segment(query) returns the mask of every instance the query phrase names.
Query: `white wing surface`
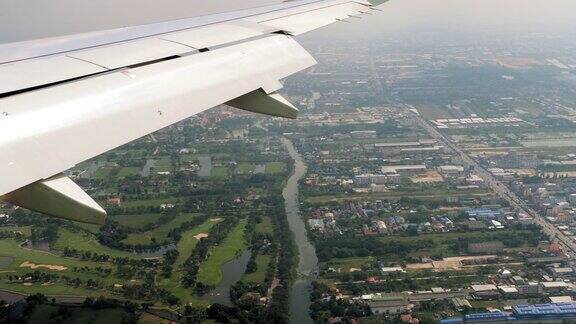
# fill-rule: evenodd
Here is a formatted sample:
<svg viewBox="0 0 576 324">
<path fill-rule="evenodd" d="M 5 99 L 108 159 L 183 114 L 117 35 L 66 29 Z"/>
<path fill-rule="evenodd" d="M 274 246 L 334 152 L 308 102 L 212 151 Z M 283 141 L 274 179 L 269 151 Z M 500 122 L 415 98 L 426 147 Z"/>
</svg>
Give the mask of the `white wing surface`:
<svg viewBox="0 0 576 324">
<path fill-rule="evenodd" d="M 0 199 L 56 217 L 92 223 L 103 223 L 106 213 L 74 184 L 60 174 L 79 163 L 208 109 L 224 103 L 242 109 L 275 116 L 295 118 L 298 110 L 275 92 L 281 88 L 280 80 L 317 63 L 295 40 L 293 36 L 372 10 L 371 4 L 364 0 L 297 0 L 273 6 L 147 25 L 55 38 L 0 45 Z"/>
</svg>

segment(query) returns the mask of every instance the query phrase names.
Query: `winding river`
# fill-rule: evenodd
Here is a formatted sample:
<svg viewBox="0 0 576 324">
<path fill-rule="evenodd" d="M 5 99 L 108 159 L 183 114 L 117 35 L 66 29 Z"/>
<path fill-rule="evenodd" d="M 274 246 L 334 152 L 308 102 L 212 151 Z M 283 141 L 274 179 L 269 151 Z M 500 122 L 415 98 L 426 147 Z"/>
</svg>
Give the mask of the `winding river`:
<svg viewBox="0 0 576 324">
<path fill-rule="evenodd" d="M 283 192 L 283 196 L 285 200 L 285 206 L 290 228 L 294 234 L 299 253 L 299 262 L 297 270 L 298 276 L 292 288 L 290 299 L 290 323 L 311 323 L 313 322 L 309 315 L 311 283 L 318 271 L 318 260 L 316 256 L 315 248 L 308 239 L 305 224 L 300 215 L 298 196 L 298 182 L 306 173 L 306 167 L 300 155 L 295 148 L 290 140 L 283 138 L 282 141 L 288 152 L 294 161 L 294 172 L 288 180 Z"/>
</svg>

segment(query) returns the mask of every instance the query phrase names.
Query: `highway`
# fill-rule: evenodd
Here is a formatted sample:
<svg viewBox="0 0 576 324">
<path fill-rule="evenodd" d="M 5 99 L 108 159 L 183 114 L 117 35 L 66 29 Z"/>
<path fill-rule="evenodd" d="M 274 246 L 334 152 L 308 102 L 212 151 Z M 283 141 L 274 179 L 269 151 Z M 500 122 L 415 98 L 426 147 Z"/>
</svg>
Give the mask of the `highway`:
<svg viewBox="0 0 576 324">
<path fill-rule="evenodd" d="M 454 152 L 459 155 L 465 165 L 473 169 L 476 174 L 483 179 L 485 184 L 504 199 L 512 206 L 530 216 L 534 219 L 535 223 L 541 226 L 546 234 L 555 242 L 560 244 L 565 252 L 573 259 L 576 257 L 576 243 L 537 212 L 531 208 L 504 184 L 497 179 L 489 172 L 462 150 L 458 146 L 445 136 L 430 123 L 415 112 L 415 107 L 404 104 L 404 106 L 413 112 L 419 125 L 425 129 L 429 134 L 440 143 Z"/>
</svg>

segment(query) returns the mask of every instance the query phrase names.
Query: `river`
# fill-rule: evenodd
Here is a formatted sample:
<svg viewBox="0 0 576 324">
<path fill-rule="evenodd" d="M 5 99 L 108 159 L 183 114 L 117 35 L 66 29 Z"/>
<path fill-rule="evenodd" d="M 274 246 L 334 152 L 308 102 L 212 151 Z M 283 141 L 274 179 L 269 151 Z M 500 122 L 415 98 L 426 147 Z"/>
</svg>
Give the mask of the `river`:
<svg viewBox="0 0 576 324">
<path fill-rule="evenodd" d="M 299 195 L 298 186 L 299 181 L 306 173 L 306 167 L 300 155 L 295 148 L 290 140 L 284 138 L 282 141 L 288 152 L 294 161 L 294 172 L 288 180 L 283 192 L 283 196 L 285 200 L 285 206 L 290 228 L 294 234 L 299 253 L 299 261 L 297 271 L 298 276 L 292 288 L 290 299 L 290 323 L 313 323 L 309 315 L 311 282 L 318 271 L 318 260 L 316 254 L 315 248 L 308 239 L 305 224 L 300 214 L 298 195 Z"/>
</svg>

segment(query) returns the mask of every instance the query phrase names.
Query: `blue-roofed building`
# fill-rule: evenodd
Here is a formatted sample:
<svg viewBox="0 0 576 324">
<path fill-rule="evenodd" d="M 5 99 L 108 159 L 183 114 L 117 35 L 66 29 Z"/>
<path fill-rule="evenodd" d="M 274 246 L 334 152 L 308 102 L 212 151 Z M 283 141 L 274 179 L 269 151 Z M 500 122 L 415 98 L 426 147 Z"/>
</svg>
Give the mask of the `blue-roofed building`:
<svg viewBox="0 0 576 324">
<path fill-rule="evenodd" d="M 448 318 L 440 320 L 440 324 L 460 324 L 464 323 L 464 322 L 463 318 L 459 317 L 455 317 L 453 318 Z"/>
<path fill-rule="evenodd" d="M 550 303 L 548 304 L 524 305 L 520 305 L 514 306 L 513 311 L 513 316 L 519 319 L 543 319 L 556 318 L 561 319 L 572 318 L 576 318 L 576 303 Z"/>
<path fill-rule="evenodd" d="M 441 324 L 460 324 L 483 323 L 561 323 L 566 319 L 576 319 L 576 302 L 570 303 L 554 303 L 530 305 L 518 305 L 513 307 L 513 313 L 510 315 L 500 312 L 479 313 L 473 314 L 468 314 L 463 317 L 459 317 L 449 318 L 441 320 Z"/>
<path fill-rule="evenodd" d="M 464 316 L 464 323 L 508 323 L 508 316 L 501 312 L 490 312 L 488 313 L 484 313 L 468 314 Z"/>
</svg>

